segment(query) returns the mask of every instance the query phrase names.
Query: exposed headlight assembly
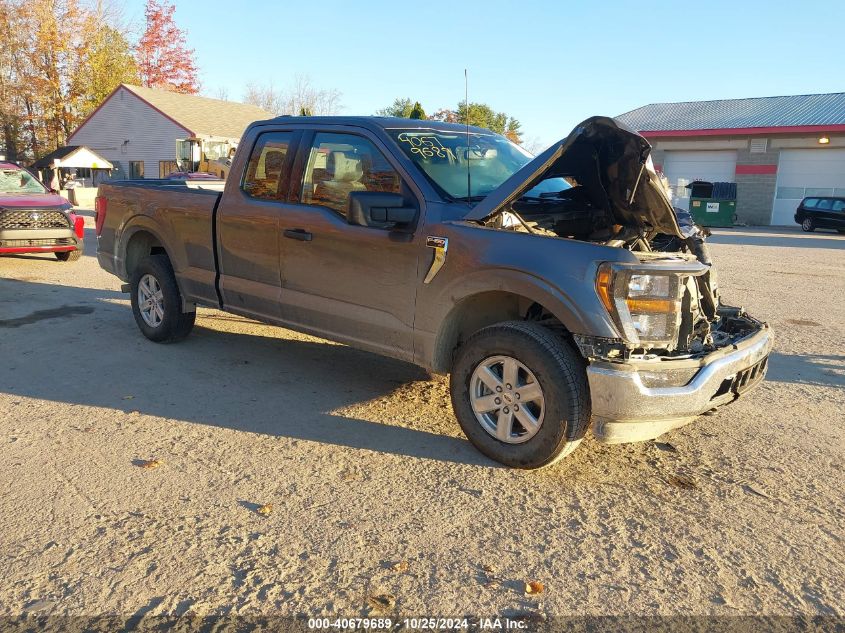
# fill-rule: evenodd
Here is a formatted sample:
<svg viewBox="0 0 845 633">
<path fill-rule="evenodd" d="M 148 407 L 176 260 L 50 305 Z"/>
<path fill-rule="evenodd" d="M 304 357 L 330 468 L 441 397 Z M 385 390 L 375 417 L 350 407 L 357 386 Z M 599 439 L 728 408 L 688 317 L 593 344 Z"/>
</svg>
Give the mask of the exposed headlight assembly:
<svg viewBox="0 0 845 633">
<path fill-rule="evenodd" d="M 677 343 L 681 318 L 682 301 L 685 282 L 688 277 L 702 275 L 708 268 L 699 262 L 679 259 L 650 263 L 630 264 L 604 263 L 599 267 L 596 280 L 596 290 L 602 302 L 627 342 L 638 347 L 673 349 Z"/>
</svg>

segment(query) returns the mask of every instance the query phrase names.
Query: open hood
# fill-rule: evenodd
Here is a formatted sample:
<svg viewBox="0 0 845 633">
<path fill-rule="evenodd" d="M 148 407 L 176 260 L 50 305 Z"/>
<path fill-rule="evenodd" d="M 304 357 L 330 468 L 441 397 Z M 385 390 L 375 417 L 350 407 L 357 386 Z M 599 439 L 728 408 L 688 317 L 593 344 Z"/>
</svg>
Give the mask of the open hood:
<svg viewBox="0 0 845 633">
<path fill-rule="evenodd" d="M 465 216 L 466 220 L 482 221 L 505 209 L 541 181 L 549 178 L 566 176 L 574 179 L 583 187 L 597 213 L 605 216 L 600 224 L 633 227 L 649 232 L 681 236 L 681 231 L 671 204 L 648 158 L 652 148 L 645 138 L 610 117 L 591 117 L 580 124 L 564 139 L 560 140 L 515 173 L 499 187 L 481 201 Z"/>
</svg>

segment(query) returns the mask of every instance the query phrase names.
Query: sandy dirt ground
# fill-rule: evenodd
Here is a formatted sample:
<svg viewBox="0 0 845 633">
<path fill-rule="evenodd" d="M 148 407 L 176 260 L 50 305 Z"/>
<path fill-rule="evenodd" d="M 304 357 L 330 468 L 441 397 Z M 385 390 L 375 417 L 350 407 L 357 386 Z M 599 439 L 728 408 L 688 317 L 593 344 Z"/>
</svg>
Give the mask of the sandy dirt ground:
<svg viewBox="0 0 845 633">
<path fill-rule="evenodd" d="M 178 345 L 154 345 L 139 334 L 118 281 L 98 268 L 90 229 L 84 256 L 78 263 L 59 263 L 49 256 L 0 257 L 0 615 L 37 614 L 260 614 L 357 616 L 370 613 L 460 615 L 541 614 L 821 614 L 845 614 L 845 237 L 829 232 L 739 229 L 717 232 L 712 241 L 726 299 L 773 324 L 777 339 L 767 382 L 747 397 L 655 442 L 604 447 L 589 437 L 566 461 L 539 473 L 508 470 L 479 455 L 461 434 L 452 415 L 445 380 L 406 364 L 203 308 L 192 336 Z M 542 594 L 526 595 L 525 581 L 543 582 Z M 373 607 L 371 596 L 394 596 L 384 608 Z M 143 460 L 159 460 L 158 468 L 141 468 Z M 272 503 L 267 517 L 256 510 Z"/>
</svg>

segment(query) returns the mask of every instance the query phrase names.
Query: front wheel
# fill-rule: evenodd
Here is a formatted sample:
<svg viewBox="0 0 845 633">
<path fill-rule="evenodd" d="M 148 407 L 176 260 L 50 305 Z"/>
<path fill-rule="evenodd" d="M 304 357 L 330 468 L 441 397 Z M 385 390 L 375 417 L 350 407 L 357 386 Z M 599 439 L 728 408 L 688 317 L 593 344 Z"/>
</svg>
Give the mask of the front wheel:
<svg viewBox="0 0 845 633">
<path fill-rule="evenodd" d="M 803 231 L 808 232 L 812 232 L 816 229 L 815 223 L 812 218 L 807 217 L 803 221 L 801 225 Z"/>
<path fill-rule="evenodd" d="M 513 321 L 486 327 L 475 334 L 460 348 L 450 379 L 451 400 L 457 419 L 468 439 L 485 455 L 508 466 L 526 469 L 534 469 L 551 465 L 573 451 L 586 433 L 591 416 L 591 405 L 584 361 L 562 338 L 547 328 L 531 322 Z"/>
<path fill-rule="evenodd" d="M 78 249 L 70 251 L 65 251 L 53 252 L 57 260 L 63 262 L 71 261 L 75 261 L 79 260 L 82 254 L 82 250 Z"/>
<path fill-rule="evenodd" d="M 182 299 L 170 261 L 165 255 L 157 254 L 143 259 L 133 271 L 130 281 L 130 293 L 133 315 L 140 330 L 149 339 L 156 342 L 174 342 L 185 338 L 194 326 L 196 312 L 182 312 Z"/>
</svg>

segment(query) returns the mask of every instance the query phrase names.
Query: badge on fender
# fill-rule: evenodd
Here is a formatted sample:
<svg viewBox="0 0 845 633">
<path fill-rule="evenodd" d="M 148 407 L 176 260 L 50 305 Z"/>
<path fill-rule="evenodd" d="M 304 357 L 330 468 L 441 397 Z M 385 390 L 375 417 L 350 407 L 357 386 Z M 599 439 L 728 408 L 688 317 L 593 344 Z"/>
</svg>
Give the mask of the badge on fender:
<svg viewBox="0 0 845 633">
<path fill-rule="evenodd" d="M 426 246 L 435 250 L 435 254 L 430 268 L 423 282 L 425 284 L 429 284 L 434 278 L 440 270 L 445 262 L 446 255 L 448 248 L 448 238 L 435 236 L 428 236 L 426 239 Z"/>
</svg>

